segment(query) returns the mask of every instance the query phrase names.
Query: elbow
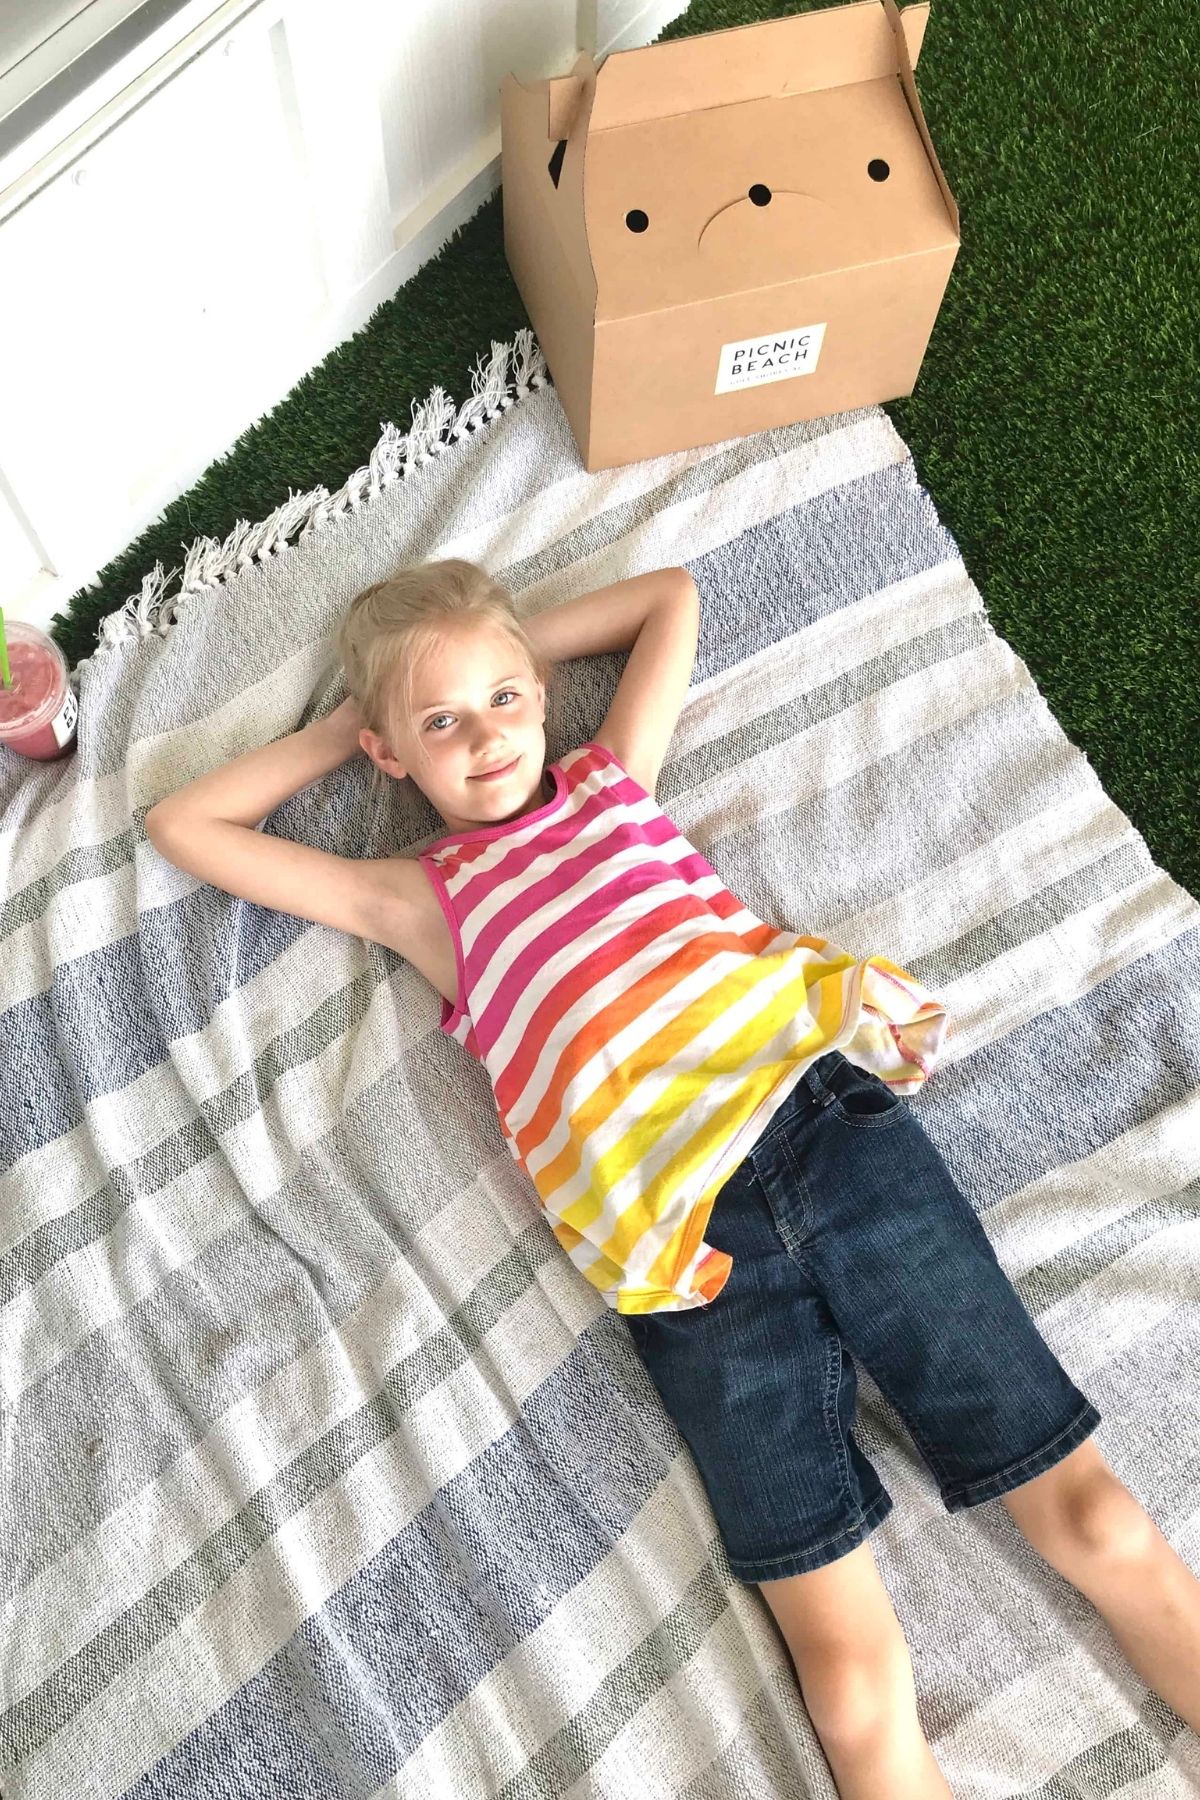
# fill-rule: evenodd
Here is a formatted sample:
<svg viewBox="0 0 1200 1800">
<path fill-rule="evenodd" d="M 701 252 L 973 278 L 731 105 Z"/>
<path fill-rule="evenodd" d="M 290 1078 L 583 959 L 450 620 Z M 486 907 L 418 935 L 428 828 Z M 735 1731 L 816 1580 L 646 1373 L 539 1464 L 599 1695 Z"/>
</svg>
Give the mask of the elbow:
<svg viewBox="0 0 1200 1800">
<path fill-rule="evenodd" d="M 167 849 L 164 816 L 159 808 L 151 808 L 145 815 L 143 823 L 146 838 L 155 850 L 168 861 L 173 861 Z"/>
<path fill-rule="evenodd" d="M 171 812 L 166 802 L 160 802 L 148 810 L 144 817 L 143 823 L 146 837 L 153 847 L 169 861 L 176 861 L 169 848 L 171 841 Z"/>
<path fill-rule="evenodd" d="M 166 821 L 166 815 L 163 803 L 159 803 L 149 808 L 144 817 L 144 827 L 147 838 L 157 847 L 163 834 Z"/>
</svg>

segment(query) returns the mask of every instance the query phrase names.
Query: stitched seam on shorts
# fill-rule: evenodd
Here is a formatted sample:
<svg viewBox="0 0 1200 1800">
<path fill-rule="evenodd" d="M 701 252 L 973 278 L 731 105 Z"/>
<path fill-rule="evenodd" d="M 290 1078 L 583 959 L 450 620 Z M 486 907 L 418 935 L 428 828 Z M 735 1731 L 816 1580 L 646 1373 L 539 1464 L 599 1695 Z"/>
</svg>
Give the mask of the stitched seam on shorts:
<svg viewBox="0 0 1200 1800">
<path fill-rule="evenodd" d="M 891 1125 L 904 1115 L 906 1109 L 903 1104 L 903 1096 L 892 1096 L 893 1103 L 887 1112 L 856 1116 L 849 1113 L 843 1108 L 840 1098 L 835 1098 L 826 1110 L 853 1128 L 880 1129 Z"/>
<path fill-rule="evenodd" d="M 828 1107 L 823 1109 L 831 1112 L 852 1128 L 879 1129 L 892 1124 L 908 1110 L 901 1095 L 888 1093 L 893 1103 L 886 1112 L 860 1115 L 851 1114 L 843 1106 L 841 1098 L 835 1089 L 824 1083 L 826 1093 L 831 1096 Z M 853 1075 L 866 1079 L 866 1073 L 844 1058 Z"/>
<path fill-rule="evenodd" d="M 842 1383 L 842 1343 L 835 1325 L 826 1333 L 826 1373 L 823 1400 L 823 1417 L 827 1435 L 833 1446 L 841 1476 L 842 1495 L 851 1507 L 856 1503 L 851 1482 L 848 1452 L 839 1427 L 837 1403 Z"/>
<path fill-rule="evenodd" d="M 860 1512 L 854 1520 L 821 1542 L 771 1558 L 730 1559 L 731 1567 L 744 1566 L 751 1563 L 772 1565 L 793 1560 L 798 1556 L 805 1557 L 862 1530 L 863 1526 L 872 1521 L 881 1509 L 887 1509 L 889 1496 L 882 1490 L 877 1500 Z"/>
<path fill-rule="evenodd" d="M 1041 1458 L 1065 1438 L 1075 1431 L 1093 1406 L 1089 1400 L 1071 1422 L 1050 1440 L 1024 1458 L 973 1482 L 961 1485 L 949 1490 L 953 1497 L 965 1498 L 975 1491 L 999 1480 L 1003 1480 Z"/>
<path fill-rule="evenodd" d="M 797 1114 L 794 1110 L 802 1090 L 807 1095 L 810 1108 L 815 1104 L 813 1094 L 802 1077 L 792 1090 L 784 1104 L 772 1116 L 764 1130 L 753 1144 L 747 1158 L 752 1161 L 757 1153 L 765 1150 L 781 1139 L 785 1139 L 788 1133 L 795 1126 Z"/>
<path fill-rule="evenodd" d="M 766 1183 L 761 1183 L 776 1231 L 787 1253 L 811 1282 L 812 1277 L 803 1260 L 803 1243 L 811 1234 L 815 1218 L 814 1208 L 811 1195 L 801 1173 L 789 1137 L 783 1136 L 780 1141 L 784 1159 L 795 1187 L 802 1197 L 801 1236 L 796 1239 L 789 1230 L 785 1235 L 784 1226 L 772 1205 Z"/>
</svg>

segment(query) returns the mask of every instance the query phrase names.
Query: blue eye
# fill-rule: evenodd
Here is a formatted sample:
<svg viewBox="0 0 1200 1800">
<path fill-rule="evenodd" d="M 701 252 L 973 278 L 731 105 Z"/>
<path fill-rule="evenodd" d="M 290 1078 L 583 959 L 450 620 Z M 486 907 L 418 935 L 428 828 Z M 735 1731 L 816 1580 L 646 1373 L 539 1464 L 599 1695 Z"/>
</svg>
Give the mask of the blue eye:
<svg viewBox="0 0 1200 1800">
<path fill-rule="evenodd" d="M 425 729 L 428 730 L 435 726 L 438 720 L 450 717 L 453 715 L 445 714 L 434 715 L 426 724 Z M 519 698 L 519 692 L 516 690 L 500 690 L 492 698 L 496 699 L 506 695 L 511 695 L 515 698 Z"/>
</svg>

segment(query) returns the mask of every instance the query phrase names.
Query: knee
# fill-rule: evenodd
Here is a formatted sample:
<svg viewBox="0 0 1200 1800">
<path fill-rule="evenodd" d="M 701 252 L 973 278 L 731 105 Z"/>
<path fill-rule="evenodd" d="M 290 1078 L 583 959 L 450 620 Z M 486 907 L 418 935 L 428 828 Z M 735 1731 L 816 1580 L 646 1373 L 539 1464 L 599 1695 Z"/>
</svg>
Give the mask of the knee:
<svg viewBox="0 0 1200 1800">
<path fill-rule="evenodd" d="M 1134 1565 L 1149 1552 L 1158 1534 L 1150 1517 L 1107 1464 L 1088 1469 L 1086 1477 L 1050 1491 L 1038 1505 L 1023 1505 L 1016 1490 L 1011 1509 L 1021 1529 L 1038 1550 L 1065 1573 L 1095 1563 Z"/>
<path fill-rule="evenodd" d="M 1080 1556 L 1112 1562 L 1137 1562 L 1148 1552 L 1158 1532 L 1146 1512 L 1115 1474 L 1107 1472 L 1085 1484 L 1069 1498 L 1065 1511 L 1064 1531 L 1071 1547 Z"/>
<path fill-rule="evenodd" d="M 824 1745 L 836 1751 L 852 1752 L 895 1730 L 897 1723 L 915 1710 L 915 1692 L 911 1659 L 903 1635 L 898 1631 L 868 1645 L 849 1646 L 843 1641 L 809 1645 L 796 1663 L 802 1694 L 814 1728 Z"/>
</svg>

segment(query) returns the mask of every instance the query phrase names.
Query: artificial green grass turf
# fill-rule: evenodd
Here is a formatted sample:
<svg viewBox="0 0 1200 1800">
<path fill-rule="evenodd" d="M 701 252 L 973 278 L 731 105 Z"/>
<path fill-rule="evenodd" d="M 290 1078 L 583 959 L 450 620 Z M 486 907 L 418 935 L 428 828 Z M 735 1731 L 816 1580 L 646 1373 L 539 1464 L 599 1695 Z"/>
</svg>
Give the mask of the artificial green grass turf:
<svg viewBox="0 0 1200 1800">
<path fill-rule="evenodd" d="M 1200 283 L 1194 144 L 1199 30 L 1190 0 L 1144 0 L 1132 7 L 1035 6 L 1003 0 L 933 0 L 915 78 L 942 168 L 960 207 L 963 240 L 913 396 L 885 404 L 999 631 L 1025 661 L 1059 722 L 1146 840 L 1157 863 L 1200 896 L 1200 841 L 1192 760 L 1200 743 L 1200 617 L 1197 606 L 1197 294 Z M 295 489 L 336 488 L 367 459 L 387 419 L 403 429 L 436 383 L 461 405 L 476 358 L 529 322 L 504 258 L 499 192 L 352 338 L 339 346 L 70 604 L 51 631 L 72 665 L 95 648 L 98 622 L 134 594 L 154 562 L 182 571 L 184 551 L 201 534 L 224 539 L 239 519 L 262 520 Z M 695 0 L 657 42 L 812 9 L 801 0 Z"/>
</svg>

